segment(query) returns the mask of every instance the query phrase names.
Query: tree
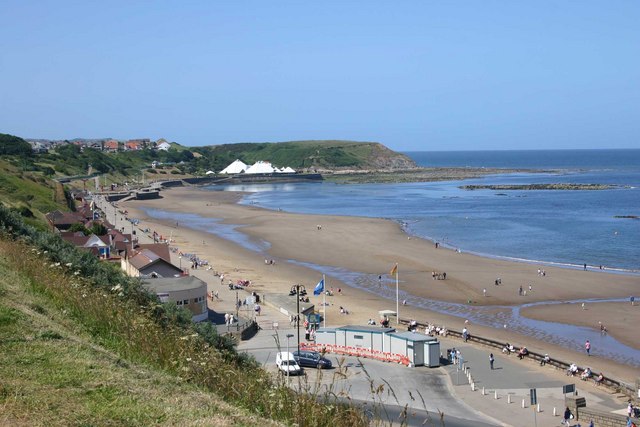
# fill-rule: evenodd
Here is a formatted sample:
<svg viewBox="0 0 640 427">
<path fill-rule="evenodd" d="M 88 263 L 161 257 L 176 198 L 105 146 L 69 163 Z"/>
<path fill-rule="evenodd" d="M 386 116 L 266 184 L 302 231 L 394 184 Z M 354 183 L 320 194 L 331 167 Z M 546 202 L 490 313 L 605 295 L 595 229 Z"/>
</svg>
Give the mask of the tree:
<svg viewBox="0 0 640 427">
<path fill-rule="evenodd" d="M 28 156 L 32 154 L 32 149 L 30 144 L 23 139 L 19 137 L 13 135 L 5 134 L 0 134 L 0 155 L 7 155 Z"/>
</svg>

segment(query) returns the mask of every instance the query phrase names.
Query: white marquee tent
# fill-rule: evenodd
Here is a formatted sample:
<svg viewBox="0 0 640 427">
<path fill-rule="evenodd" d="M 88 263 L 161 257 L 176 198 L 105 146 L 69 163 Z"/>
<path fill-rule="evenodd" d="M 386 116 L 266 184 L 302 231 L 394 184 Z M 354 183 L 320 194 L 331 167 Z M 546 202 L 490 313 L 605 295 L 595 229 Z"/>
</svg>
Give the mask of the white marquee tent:
<svg viewBox="0 0 640 427">
<path fill-rule="evenodd" d="M 220 172 L 222 174 L 236 174 L 244 172 L 247 168 L 248 166 L 244 163 L 238 159 L 237 159 Z"/>
<path fill-rule="evenodd" d="M 274 173 L 274 169 L 269 162 L 259 161 L 254 164 L 246 169 L 245 172 L 247 174 L 257 174 L 270 173 Z"/>
</svg>

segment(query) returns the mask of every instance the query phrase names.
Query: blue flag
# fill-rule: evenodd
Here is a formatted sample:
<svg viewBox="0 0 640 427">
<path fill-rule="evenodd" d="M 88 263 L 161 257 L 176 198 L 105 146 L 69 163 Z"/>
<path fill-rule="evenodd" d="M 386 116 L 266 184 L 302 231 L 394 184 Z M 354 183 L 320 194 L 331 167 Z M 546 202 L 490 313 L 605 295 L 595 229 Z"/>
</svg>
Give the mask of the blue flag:
<svg viewBox="0 0 640 427">
<path fill-rule="evenodd" d="M 314 291 L 314 295 L 321 295 L 324 290 L 324 278 L 315 286 Z"/>
</svg>

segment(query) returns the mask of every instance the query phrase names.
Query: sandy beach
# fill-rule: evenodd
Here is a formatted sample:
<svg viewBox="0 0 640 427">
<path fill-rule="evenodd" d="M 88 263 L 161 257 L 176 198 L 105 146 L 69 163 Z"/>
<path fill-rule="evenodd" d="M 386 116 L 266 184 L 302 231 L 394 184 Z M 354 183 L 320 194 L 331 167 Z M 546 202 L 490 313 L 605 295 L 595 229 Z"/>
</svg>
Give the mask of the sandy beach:
<svg viewBox="0 0 640 427">
<path fill-rule="evenodd" d="M 550 319 L 555 322 L 568 323 L 600 330 L 601 325 L 605 328 L 602 332 L 613 336 L 619 341 L 631 347 L 638 348 L 640 340 L 634 326 L 640 324 L 640 306 L 637 302 L 633 306 L 628 302 L 621 303 L 607 302 L 585 303 L 584 307 L 579 303 L 563 303 L 558 306 L 546 305 L 525 308 L 521 311 L 522 315 L 533 319 L 546 320 Z"/>
<path fill-rule="evenodd" d="M 640 277 L 593 271 L 572 270 L 485 258 L 436 247 L 431 242 L 406 235 L 399 224 L 384 219 L 349 217 L 306 215 L 267 210 L 251 205 L 237 205 L 240 193 L 207 191 L 193 188 L 162 190 L 162 199 L 121 203 L 118 207 L 129 210 L 129 216 L 141 220 L 140 226 L 172 239 L 172 245 L 184 253 L 193 253 L 212 264 L 212 279 L 219 280 L 214 271 L 225 274 L 225 280 L 252 280 L 252 289 L 260 293 L 285 293 L 296 283 L 304 284 L 310 292 L 322 276 L 322 266 L 334 273 L 327 276 L 327 288 L 334 288 L 335 295 L 328 298 L 327 318 L 332 325 L 363 324 L 370 318 L 378 320 L 378 310 L 395 308 L 395 283 L 389 272 L 398 262 L 401 291 L 408 293 L 406 304 L 400 307 L 400 316 L 459 330 L 464 326 L 465 313 L 483 312 L 483 316 L 498 316 L 509 306 L 545 301 L 566 301 L 597 298 L 626 298 L 639 293 Z M 640 349 L 640 340 L 633 338 L 640 310 L 632 310 L 629 303 L 590 303 L 584 312 L 579 304 L 544 304 L 522 310 L 523 315 L 550 321 L 597 328 L 598 320 L 606 324 L 610 334 L 633 348 Z M 142 207 L 193 214 L 218 219 L 225 224 L 234 224 L 254 242 L 269 242 L 269 248 L 258 252 L 213 234 L 190 228 L 188 224 L 150 218 L 143 212 Z M 576 348 L 568 348 L 560 342 L 550 342 L 543 337 L 526 337 L 507 324 L 500 328 L 476 325 L 472 320 L 468 325 L 471 333 L 519 345 L 565 360 L 584 364 L 588 357 Z M 640 369 L 595 356 L 588 359 L 590 366 L 617 378 L 634 378 L 640 374 Z M 419 307 L 424 300 L 448 302 L 457 315 L 448 315 L 446 310 L 432 310 Z M 355 272 L 366 282 L 359 286 L 348 286 L 335 271 Z M 446 280 L 434 280 L 433 273 L 446 273 Z M 323 297 L 311 296 L 318 309 Z M 339 314 L 340 305 L 350 311 L 348 316 Z M 266 264 L 264 259 L 273 259 L 276 264 Z M 314 269 L 302 263 L 321 266 Z M 537 274 L 544 267 L 545 275 Z M 498 277 L 502 284 L 494 284 Z"/>
</svg>

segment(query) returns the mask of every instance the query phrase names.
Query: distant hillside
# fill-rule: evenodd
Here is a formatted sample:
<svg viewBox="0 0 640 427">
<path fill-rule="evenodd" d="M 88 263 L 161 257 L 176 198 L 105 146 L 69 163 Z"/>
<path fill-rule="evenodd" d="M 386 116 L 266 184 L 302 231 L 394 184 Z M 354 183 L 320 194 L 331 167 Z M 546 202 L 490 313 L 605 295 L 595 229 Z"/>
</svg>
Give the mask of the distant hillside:
<svg viewBox="0 0 640 427">
<path fill-rule="evenodd" d="M 274 143 L 243 143 L 191 148 L 195 152 L 202 155 L 196 161 L 207 164 L 213 170 L 221 170 L 237 158 L 248 164 L 252 164 L 259 160 L 269 161 L 275 166 L 280 167 L 289 166 L 295 169 L 314 170 L 342 170 L 346 169 L 365 170 L 403 170 L 417 168 L 415 162 L 406 155 L 392 151 L 380 143 L 330 140 L 295 141 Z"/>
</svg>

